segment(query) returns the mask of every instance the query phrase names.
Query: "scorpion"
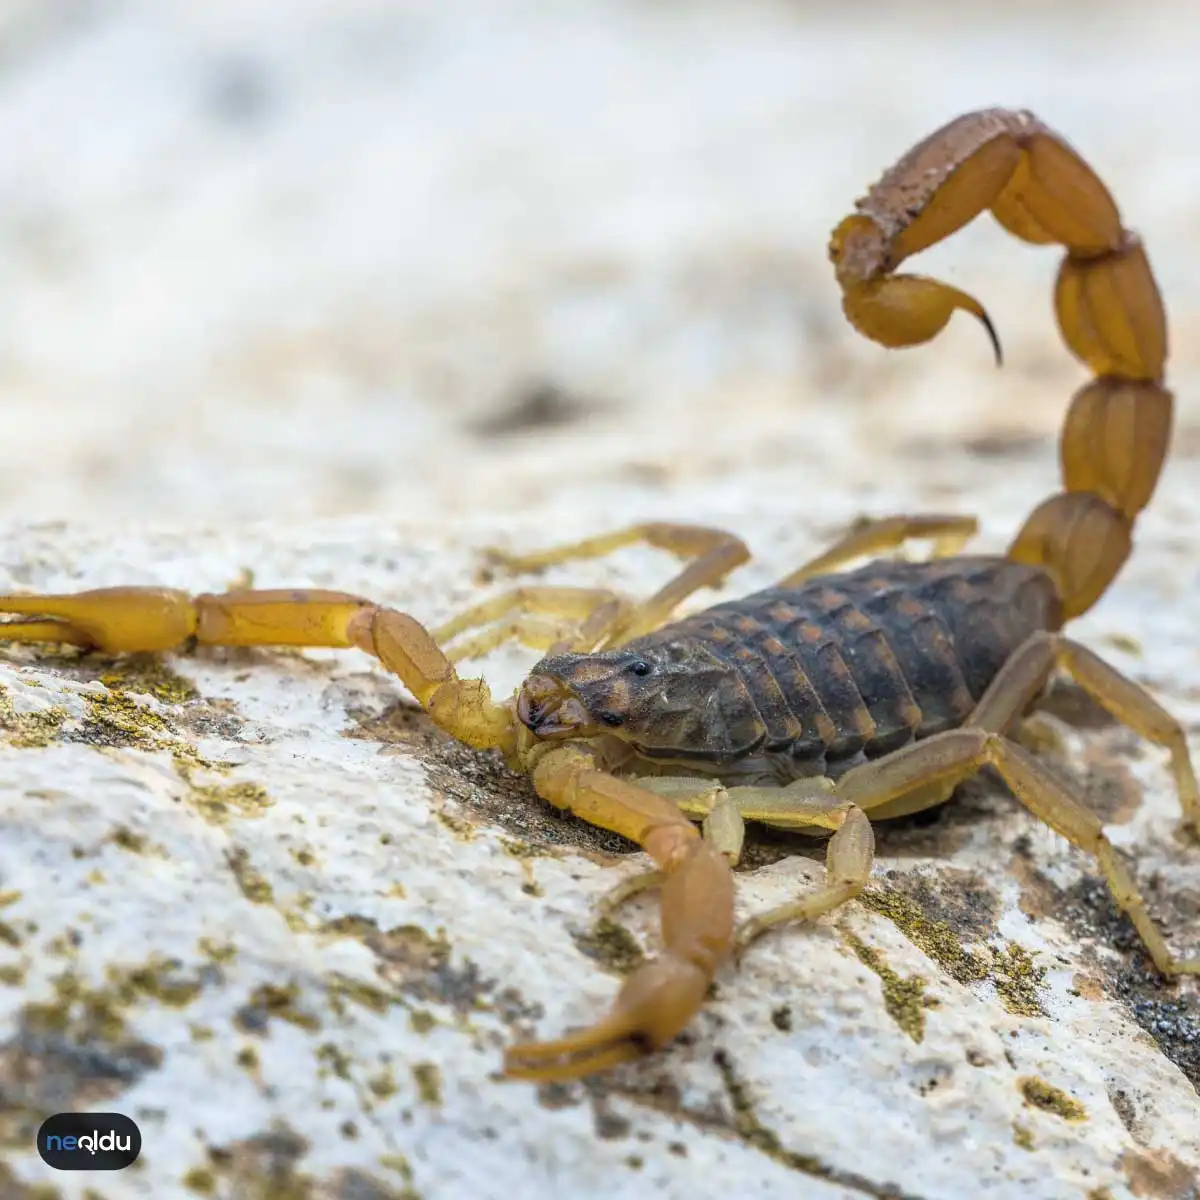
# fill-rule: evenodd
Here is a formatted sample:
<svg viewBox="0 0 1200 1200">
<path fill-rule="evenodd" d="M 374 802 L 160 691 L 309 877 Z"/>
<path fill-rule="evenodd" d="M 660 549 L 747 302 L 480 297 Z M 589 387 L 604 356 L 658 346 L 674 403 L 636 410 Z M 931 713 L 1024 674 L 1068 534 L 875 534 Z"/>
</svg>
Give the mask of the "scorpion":
<svg viewBox="0 0 1200 1200">
<path fill-rule="evenodd" d="M 1066 247 L 1053 296 L 1060 335 L 1093 376 L 1073 397 L 1060 439 L 1062 489 L 1034 509 L 1003 556 L 962 554 L 978 523 L 964 516 L 912 515 L 869 520 L 769 590 L 670 621 L 680 603 L 702 588 L 719 586 L 750 554 L 738 536 L 708 528 L 654 522 L 536 553 L 499 557 L 513 571 L 528 571 L 646 543 L 683 559 L 681 573 L 640 604 L 601 588 L 522 586 L 485 601 L 431 631 L 405 613 L 341 591 L 247 589 L 195 595 L 171 588 L 113 587 L 75 593 L 0 596 L 0 640 L 63 643 L 107 653 L 172 651 L 197 645 L 359 648 L 396 675 L 442 732 L 480 751 L 499 751 L 548 803 L 635 842 L 655 865 L 617 888 L 614 902 L 649 886 L 661 889 L 661 953 L 627 977 L 609 1014 L 579 1033 L 507 1049 L 505 1075 L 537 1081 L 581 1078 L 666 1047 L 697 1013 L 718 970 L 763 932 L 785 922 L 814 920 L 853 899 L 869 881 L 875 851 L 872 823 L 943 804 L 966 777 L 991 766 L 1022 805 L 1069 842 L 1096 857 L 1114 897 L 1163 975 L 1200 974 L 1200 960 L 1174 956 L 1126 865 L 1079 794 L 1009 735 L 1057 672 L 1064 672 L 1114 717 L 1168 754 L 1185 826 L 1200 832 L 1200 795 L 1182 726 L 1141 687 L 1060 630 L 1103 596 L 1130 554 L 1134 521 L 1152 496 L 1168 448 L 1173 400 L 1163 381 L 1168 339 L 1163 304 L 1141 240 L 1124 227 L 1111 192 L 1068 142 L 1027 111 L 988 109 L 960 116 L 908 151 L 833 231 L 829 252 L 850 324 L 885 348 L 929 342 L 959 310 L 982 322 L 1000 361 L 1000 344 L 986 310 L 971 296 L 931 277 L 894 273 L 903 260 L 951 235 L 986 210 L 1022 242 Z M 747 821 L 828 838 L 824 881 L 814 891 L 734 927 L 734 875 Z M 453 664 L 514 640 L 546 653 L 512 697 L 498 702 L 482 679 L 461 678 Z M 930 557 L 908 562 L 895 553 L 915 538 L 933 543 Z"/>
</svg>

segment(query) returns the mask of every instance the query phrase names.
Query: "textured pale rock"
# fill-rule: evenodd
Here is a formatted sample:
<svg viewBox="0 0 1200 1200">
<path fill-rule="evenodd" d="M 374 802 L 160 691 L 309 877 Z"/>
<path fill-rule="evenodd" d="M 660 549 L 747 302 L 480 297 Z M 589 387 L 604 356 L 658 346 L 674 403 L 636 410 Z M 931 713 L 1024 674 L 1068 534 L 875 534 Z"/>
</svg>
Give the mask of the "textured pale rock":
<svg viewBox="0 0 1200 1200">
<path fill-rule="evenodd" d="M 1198 640 L 1196 147 L 1178 123 L 1194 94 L 1197 28 L 1172 4 L 1138 6 L 1136 55 L 1115 6 L 1022 5 L 1005 24 L 984 24 L 956 8 L 852 8 L 852 21 L 788 4 L 538 6 L 135 2 L 109 7 L 35 2 L 6 8 L 0 69 L 0 317 L 0 588 L 64 589 L 127 581 L 212 589 L 237 578 L 349 588 L 436 620 L 480 594 L 478 550 L 497 540 L 527 547 L 651 516 L 728 525 L 762 556 L 732 581 L 738 591 L 770 582 L 859 514 L 934 508 L 980 512 L 984 546 L 997 550 L 1056 479 L 1052 439 L 1080 373 L 1057 344 L 1047 300 L 1055 262 L 981 228 L 934 252 L 928 268 L 980 293 L 997 319 L 1012 365 L 995 373 L 979 330 L 963 321 L 927 350 L 887 356 L 843 329 L 824 253 L 827 230 L 903 147 L 958 111 L 1002 99 L 1032 107 L 1081 146 L 1145 237 L 1171 310 L 1179 410 L 1173 459 L 1118 586 L 1074 631 L 1154 690 L 1195 731 L 1200 723 Z M 763 940 L 669 1053 L 591 1084 L 540 1092 L 493 1077 L 505 1043 L 595 1019 L 615 992 L 614 937 L 589 943 L 596 897 L 636 864 L 608 840 L 554 816 L 486 759 L 452 748 L 411 717 L 397 684 L 351 655 L 195 654 L 168 663 L 196 692 L 145 666 L 12 653 L 0 654 L 0 1195 L 281 1197 L 646 1196 L 1178 1197 L 1193 1194 L 1200 1165 L 1200 1010 L 1195 983 L 1160 989 L 1097 886 L 1091 865 L 984 783 L 927 825 L 881 831 L 874 903 Z M 1160 756 L 1108 724 L 1046 727 L 1134 860 L 1176 945 L 1196 953 L 1200 859 L 1172 838 L 1176 809 Z M 135 1114 L 146 1136 L 142 1165 L 118 1178 L 52 1174 L 29 1149 L 40 1112 L 106 1106 Z M 811 845 L 756 836 L 738 891 L 743 915 L 778 902 L 820 876 Z M 636 552 L 550 575 L 647 592 L 670 568 L 655 554 Z M 565 394 L 565 424 L 541 426 L 527 385 L 544 379 Z M 657 918 L 649 897 L 620 914 L 631 935 L 653 950 Z M 513 652 L 486 664 L 488 679 L 509 688 L 532 656 Z"/>
<path fill-rule="evenodd" d="M 768 937 L 720 985 L 682 1046 L 586 1087 L 538 1090 L 495 1080 L 500 1048 L 520 1031 L 554 1032 L 598 1015 L 617 981 L 581 949 L 597 896 L 631 867 L 587 830 L 553 818 L 486 759 L 447 747 L 408 717 L 401 689 L 361 658 L 328 654 L 202 653 L 169 661 L 199 698 L 162 704 L 137 690 L 173 682 L 110 663 L 42 662 L 15 650 L 4 658 L 8 740 L 0 750 L 5 988 L 0 988 L 5 1096 L 21 1106 L 3 1122 L 12 1171 L 24 1180 L 49 1174 L 21 1143 L 37 1122 L 27 1109 L 116 1107 L 140 1120 L 147 1148 L 119 1194 L 167 1197 L 213 1184 L 220 1195 L 256 1195 L 272 1169 L 298 1190 L 309 1176 L 334 1196 L 571 1194 L 732 1194 L 923 1197 L 1128 1195 L 1139 1171 L 1186 1182 L 1200 1165 L 1195 986 L 1155 990 L 1089 879 L 1089 864 L 1005 799 L 980 786 L 931 826 L 882 832 L 875 884 L 886 903 L 907 895 L 928 918 L 947 917 L 938 965 L 885 916 L 856 903 L 834 920 Z M 149 533 L 112 539 L 74 529 L 7 530 L 9 579 L 37 589 L 126 580 L 215 587 L 253 563 L 260 583 L 340 584 L 434 618 L 471 593 L 472 550 L 501 537 L 531 545 L 536 522 L 513 520 L 438 529 L 343 521 L 224 534 Z M 1175 492 L 1163 495 L 1123 583 L 1082 631 L 1193 724 L 1200 712 L 1195 643 L 1182 593 L 1196 578 L 1186 550 L 1200 534 Z M 1195 933 L 1197 859 L 1170 839 L 1176 809 L 1160 759 L 1106 726 L 1067 737 L 1071 764 L 1089 764 L 1096 802 L 1108 804 L 1176 940 Z M 770 555 L 740 582 L 759 583 L 812 548 L 799 506 L 785 498 L 773 516 L 681 491 L 674 509 L 731 525 Z M 763 840 L 740 879 L 739 910 L 753 913 L 816 881 L 819 864 Z M 560 576 L 600 578 L 645 591 L 663 572 L 654 557 L 633 555 Z M 1020 949 L 1012 970 L 956 983 L 962 947 Z M 1021 1089 L 1033 1079 L 1081 1106 L 1078 1121 L 1029 1105 Z M 656 915 L 649 899 L 621 914 L 631 933 L 652 947 Z M 889 1015 L 882 980 L 854 953 L 855 938 L 892 978 L 899 1019 Z M 996 987 L 1009 980 L 1042 1014 L 1010 1013 Z M 1032 496 L 1046 474 L 1043 463 L 1006 472 Z M 1004 488 L 973 489 L 984 512 L 1004 509 Z M 504 685 L 516 678 L 516 655 L 487 672 Z M 74 1176 L 54 1179 L 64 1196 L 83 1195 Z M 920 1043 L 904 1030 L 915 1012 L 925 1025 Z M 1022 981 L 1020 951 L 1033 955 L 1034 976 Z M 633 518 L 635 503 L 606 517 Z"/>
</svg>

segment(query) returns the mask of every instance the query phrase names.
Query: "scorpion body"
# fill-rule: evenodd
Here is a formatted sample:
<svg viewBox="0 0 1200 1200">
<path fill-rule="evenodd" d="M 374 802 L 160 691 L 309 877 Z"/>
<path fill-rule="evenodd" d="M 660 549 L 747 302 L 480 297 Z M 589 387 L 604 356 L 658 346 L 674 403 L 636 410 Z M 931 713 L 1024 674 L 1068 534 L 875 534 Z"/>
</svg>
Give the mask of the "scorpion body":
<svg viewBox="0 0 1200 1200">
<path fill-rule="evenodd" d="M 587 699 L 593 711 L 616 714 L 637 724 L 630 745 L 648 774 L 672 766 L 736 783 L 783 784 L 812 775 L 836 779 L 854 766 L 963 723 L 1006 661 L 1035 633 L 1058 629 L 1060 604 L 1052 580 L 1046 571 L 997 557 L 964 557 L 912 563 L 879 561 L 849 573 L 821 576 L 791 587 L 777 587 L 707 609 L 623 645 L 620 650 L 542 662 L 536 670 L 571 680 L 573 671 L 592 679 Z M 650 666 L 636 697 L 625 672 L 600 677 L 597 666 L 632 664 Z M 601 696 L 599 678 L 614 681 Z"/>
<path fill-rule="evenodd" d="M 923 141 L 886 173 L 833 233 L 829 249 L 847 318 L 861 333 L 890 348 L 917 345 L 935 336 L 959 309 L 981 321 L 1001 354 L 989 315 L 973 297 L 933 278 L 895 273 L 904 259 L 952 234 L 987 209 L 1021 241 L 1065 246 L 1053 302 L 1063 340 L 1094 377 L 1073 398 L 1061 437 L 1062 489 L 1036 507 L 1002 557 L 955 557 L 976 528 L 972 518 L 912 515 L 869 521 L 768 591 L 669 623 L 682 600 L 720 582 L 749 555 L 736 535 L 693 526 L 648 524 L 534 554 L 497 556 L 514 570 L 531 570 L 641 542 L 672 552 L 686 564 L 658 593 L 636 605 L 605 589 L 525 586 L 491 597 L 430 632 L 406 614 L 349 593 L 311 590 L 246 590 L 193 596 L 175 589 L 120 587 L 73 594 L 0 596 L 0 640 L 69 643 L 110 653 L 168 650 L 193 644 L 358 647 L 398 676 L 440 729 L 472 747 L 499 751 L 548 802 L 637 842 L 657 869 L 617 890 L 661 886 L 662 954 L 627 977 L 610 1014 L 589 1028 L 556 1041 L 512 1046 L 505 1059 L 507 1075 L 540 1081 L 582 1077 L 667 1045 L 700 1008 L 715 974 L 736 948 L 784 921 L 815 919 L 853 898 L 870 879 L 874 844 L 870 822 L 941 803 L 971 773 L 992 766 L 1027 809 L 1094 859 L 1163 974 L 1200 973 L 1200 960 L 1173 955 L 1128 870 L 1083 799 L 1008 735 L 1057 670 L 1064 671 L 1129 728 L 1168 751 L 1185 825 L 1200 830 L 1200 795 L 1182 727 L 1142 689 L 1058 630 L 1104 594 L 1130 553 L 1134 521 L 1153 495 L 1169 441 L 1173 399 L 1163 383 L 1168 336 L 1162 302 L 1141 241 L 1124 227 L 1107 187 L 1068 143 L 1028 113 L 993 109 L 961 116 Z M 734 874 L 745 820 L 829 836 L 824 884 L 734 930 Z M 511 699 L 496 701 L 482 679 L 460 678 L 453 664 L 515 638 L 547 653 Z M 878 560 L 850 574 L 837 571 L 917 537 L 934 540 L 934 559 L 921 565 Z"/>
</svg>

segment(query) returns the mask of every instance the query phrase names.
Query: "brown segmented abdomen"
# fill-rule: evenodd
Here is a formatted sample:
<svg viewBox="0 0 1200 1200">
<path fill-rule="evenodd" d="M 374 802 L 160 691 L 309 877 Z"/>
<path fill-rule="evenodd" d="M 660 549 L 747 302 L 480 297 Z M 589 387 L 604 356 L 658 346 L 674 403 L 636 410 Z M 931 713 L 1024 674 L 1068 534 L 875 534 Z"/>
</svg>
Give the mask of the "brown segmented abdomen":
<svg viewBox="0 0 1200 1200">
<path fill-rule="evenodd" d="M 920 563 L 876 562 L 853 572 L 820 577 L 793 588 L 773 588 L 690 616 L 645 640 L 698 639 L 717 657 L 736 669 L 767 731 L 761 750 L 787 756 L 835 775 L 863 756 L 876 757 L 918 738 L 960 725 L 1007 658 L 1034 632 L 1059 628 L 1058 599 L 1052 582 L 1043 570 L 996 557 L 964 557 Z"/>
</svg>

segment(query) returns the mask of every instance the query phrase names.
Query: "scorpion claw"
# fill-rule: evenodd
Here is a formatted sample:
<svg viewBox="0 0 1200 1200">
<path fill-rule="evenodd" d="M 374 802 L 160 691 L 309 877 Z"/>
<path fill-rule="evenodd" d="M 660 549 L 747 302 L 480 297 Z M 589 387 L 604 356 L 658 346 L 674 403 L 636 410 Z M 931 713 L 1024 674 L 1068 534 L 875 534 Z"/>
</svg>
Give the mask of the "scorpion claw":
<svg viewBox="0 0 1200 1200">
<path fill-rule="evenodd" d="M 573 1080 L 640 1058 L 668 1044 L 688 1023 L 703 1001 L 711 978 L 708 973 L 696 965 L 668 954 L 636 970 L 624 983 L 611 1013 L 599 1023 L 574 1035 L 548 1042 L 518 1044 L 507 1049 L 503 1073 L 512 1078 L 544 1082 Z"/>
<path fill-rule="evenodd" d="M 518 1044 L 509 1048 L 505 1054 L 504 1073 L 509 1078 L 535 1082 L 552 1082 L 578 1079 L 636 1059 L 644 1052 L 629 1035 L 623 1036 L 617 1031 L 605 1032 L 606 1023 L 593 1028 L 589 1037 L 569 1037 L 550 1042 Z"/>
</svg>

